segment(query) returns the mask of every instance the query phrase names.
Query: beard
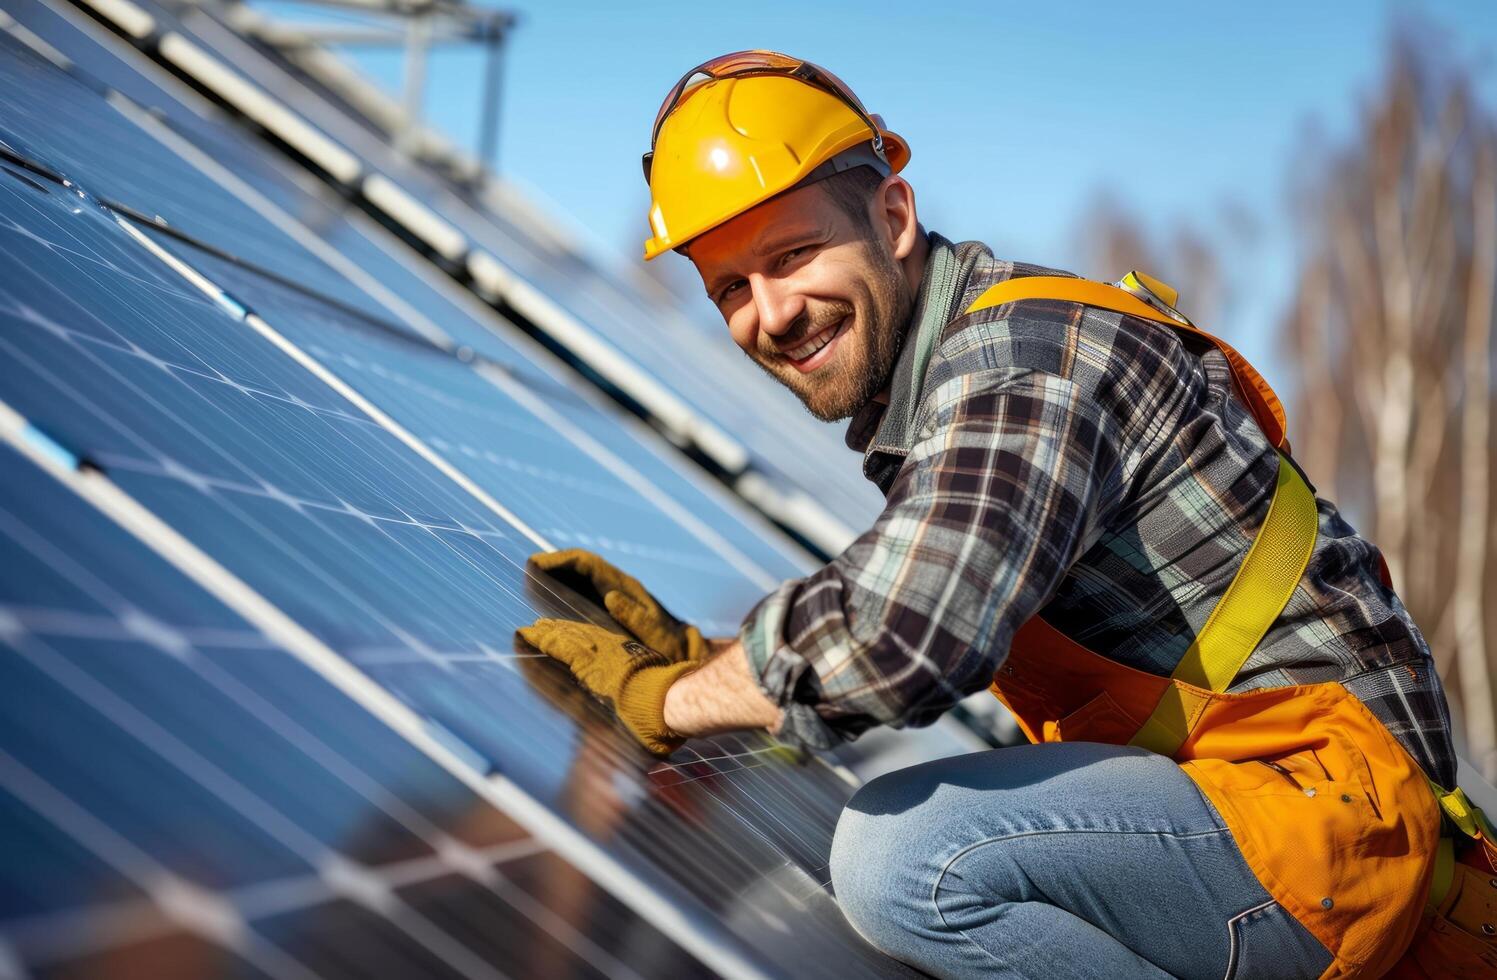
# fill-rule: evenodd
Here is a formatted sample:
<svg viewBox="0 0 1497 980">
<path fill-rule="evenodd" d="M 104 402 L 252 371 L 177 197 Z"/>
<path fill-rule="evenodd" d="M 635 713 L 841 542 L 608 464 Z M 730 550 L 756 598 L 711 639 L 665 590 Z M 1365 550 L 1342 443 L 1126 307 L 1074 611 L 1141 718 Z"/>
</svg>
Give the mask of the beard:
<svg viewBox="0 0 1497 980">
<path fill-rule="evenodd" d="M 832 351 L 832 360 L 809 373 L 802 373 L 786 360 L 769 338 L 761 337 L 761 345 L 749 355 L 759 367 L 794 393 L 810 414 L 824 423 L 847 419 L 885 387 L 901 349 L 914 305 L 914 296 L 898 262 L 882 240 L 869 237 L 869 266 L 863 279 L 865 307 L 860 316 L 854 304 L 843 300 L 807 302 L 806 308 L 780 339 L 781 347 L 792 347 L 851 317 L 851 321 L 835 341 L 839 349 Z"/>
</svg>

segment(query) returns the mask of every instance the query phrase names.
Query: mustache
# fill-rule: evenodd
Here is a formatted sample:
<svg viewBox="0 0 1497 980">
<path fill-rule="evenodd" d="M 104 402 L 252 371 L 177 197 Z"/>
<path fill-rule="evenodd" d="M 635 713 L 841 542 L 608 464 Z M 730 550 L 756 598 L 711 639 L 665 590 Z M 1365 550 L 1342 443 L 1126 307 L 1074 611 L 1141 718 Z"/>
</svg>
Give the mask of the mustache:
<svg viewBox="0 0 1497 980">
<path fill-rule="evenodd" d="M 795 348 L 808 339 L 856 313 L 852 304 L 844 301 L 834 301 L 812 308 L 808 307 L 793 321 L 785 333 L 774 339 L 760 333 L 759 351 L 763 357 L 778 357 L 783 350 Z"/>
</svg>

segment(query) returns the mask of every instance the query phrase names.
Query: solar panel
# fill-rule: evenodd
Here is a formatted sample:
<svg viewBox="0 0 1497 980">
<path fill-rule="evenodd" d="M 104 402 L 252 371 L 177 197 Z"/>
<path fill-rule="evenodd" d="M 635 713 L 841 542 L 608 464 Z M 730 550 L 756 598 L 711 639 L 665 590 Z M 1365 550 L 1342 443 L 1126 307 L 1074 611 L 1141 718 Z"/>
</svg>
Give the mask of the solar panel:
<svg viewBox="0 0 1497 980">
<path fill-rule="evenodd" d="M 366 233 L 337 214 L 329 212 L 307 189 L 296 186 L 263 165 L 253 168 L 236 165 L 236 174 L 261 171 L 260 187 L 269 187 L 281 199 L 275 204 L 291 214 L 317 212 L 312 223 L 320 231 L 337 230 L 335 239 L 341 257 L 352 256 L 365 276 L 391 287 L 399 286 L 397 309 L 408 314 L 398 322 L 403 326 L 422 316 L 422 309 L 440 312 L 440 327 L 429 318 L 411 332 L 423 335 L 439 329 L 479 345 L 484 355 L 525 374 L 519 393 L 541 386 L 532 403 L 568 419 L 575 427 L 590 428 L 594 443 L 605 439 L 609 455 L 629 457 L 631 466 L 648 473 L 652 486 L 668 488 L 685 502 L 685 515 L 709 514 L 706 520 L 696 520 L 698 528 L 710 523 L 712 509 L 721 510 L 721 494 L 710 494 L 700 481 L 692 481 L 675 465 L 668 465 L 626 432 L 621 435 L 618 422 L 580 403 L 580 395 L 549 381 L 541 369 L 476 321 L 474 313 L 442 296 L 438 286 L 420 278 L 377 246 Z M 723 525 L 729 533 L 737 533 L 737 545 L 758 552 L 762 567 L 770 570 L 769 577 L 761 572 L 753 577 L 759 586 L 769 587 L 782 578 L 804 569 L 804 559 L 795 551 L 772 545 L 779 537 L 765 527 L 748 525 L 741 507 Z M 359 322 L 355 318 L 327 304 L 308 301 L 302 309 L 322 311 L 322 322 Z M 282 302 L 296 294 L 260 277 L 251 277 L 261 285 L 246 287 L 251 293 L 258 289 L 272 289 Z M 158 171 L 163 165 L 164 146 L 150 142 L 141 152 Z M 570 541 L 568 528 L 556 528 L 563 533 L 558 542 L 585 544 L 594 537 L 583 526 L 580 537 Z M 416 363 L 422 363 L 420 346 L 397 346 L 401 357 L 416 355 Z M 221 279 L 241 274 L 227 263 L 216 262 Z M 339 276 L 342 286 L 328 291 L 329 297 L 348 292 L 354 287 Z M 257 215 L 265 239 L 280 234 Z M 288 234 L 276 238 L 279 248 L 294 246 Z M 608 527 L 604 524 L 596 537 L 606 542 Z M 238 154 L 250 158 L 250 147 L 239 147 Z M 479 398 L 495 399 L 495 394 L 487 390 Z M 230 143 L 230 136 L 221 134 L 220 143 Z M 324 266 L 329 279 L 339 275 Z M 73 97 L 87 102 L 86 97 L 75 91 Z M 171 116 L 176 119 L 186 109 L 180 109 Z M 225 195 L 224 188 L 214 187 L 217 194 Z M 198 262 L 215 261 L 203 255 Z M 63 83 L 53 79 L 54 86 L 63 87 Z M 306 250 L 291 253 L 305 257 Z M 99 111 L 97 105 L 83 111 Z M 740 603 L 749 600 L 739 594 Z"/>
<path fill-rule="evenodd" d="M 0 832 L 6 859 L 0 863 L 0 970 L 37 976 L 366 976 L 370 974 L 608 976 L 692 975 L 705 970 L 460 781 L 8 446 L 0 446 L 0 468 L 6 475 L 0 515 Z"/>
<path fill-rule="evenodd" d="M 18 152 L 87 187 L 97 197 L 159 217 L 164 226 L 202 240 L 379 322 L 452 347 L 468 347 L 491 357 L 514 359 L 511 345 L 451 307 L 419 275 L 394 258 L 347 211 L 328 202 L 315 181 L 299 175 L 206 105 L 189 106 L 143 78 L 130 90 L 150 102 L 134 104 L 113 94 L 108 102 L 89 86 L 110 83 L 131 70 L 41 3 L 18 0 L 10 10 L 46 42 L 88 62 L 69 76 L 54 70 L 12 38 L 3 38 L 17 56 L 7 60 L 8 83 L 0 98 L 6 113 L 6 140 Z M 59 127 L 47 106 L 65 106 L 77 127 Z M 394 311 L 378 299 L 400 295 L 405 304 Z M 113 148 L 124 149 L 125 167 L 118 167 Z M 182 167 L 183 154 L 190 155 L 193 166 Z M 182 170 L 175 181 L 161 175 Z"/>
<path fill-rule="evenodd" d="M 104 100 L 49 65 L 8 35 L 0 35 L 0 111 L 4 115 L 5 144 L 24 157 L 45 162 L 61 175 L 99 195 L 153 215 L 161 215 L 167 223 L 202 235 L 212 241 L 230 243 L 239 255 L 319 288 L 376 316 L 381 310 L 288 236 L 280 233 L 262 217 L 195 169 L 176 165 L 167 149 Z M 60 114 L 71 121 L 66 127 L 56 123 Z"/>
<path fill-rule="evenodd" d="M 287 137 L 314 157 L 323 144 L 353 156 L 358 168 L 347 184 L 375 210 L 405 228 L 447 266 L 460 265 L 479 290 L 512 306 L 541 334 L 655 412 L 666 427 L 735 473 L 751 463 L 757 476 L 746 482 L 778 517 L 814 538 L 823 551 L 839 551 L 854 528 L 870 523 L 883 502 L 854 466 L 825 467 L 822 460 L 845 454 L 838 431 L 810 419 L 792 398 L 726 343 L 706 336 L 673 304 L 587 259 L 543 228 L 507 195 L 457 186 L 412 163 L 342 102 L 316 86 L 315 79 L 274 57 L 217 19 L 213 9 L 144 4 L 137 7 L 162 33 L 156 47 L 162 59 L 251 114 L 259 103 L 242 96 L 246 86 L 296 109 Z M 247 8 L 234 7 L 235 17 L 252 18 Z"/>
<path fill-rule="evenodd" d="M 132 629 L 171 656 L 143 671 L 80 640 L 76 662 L 14 660 L 5 690 L 39 704 L 93 695 L 71 738 L 52 728 L 71 716 L 59 710 L 8 710 L 0 751 L 31 754 L 7 805 L 6 868 L 17 867 L 0 934 L 33 973 L 66 970 L 80 956 L 101 970 L 121 955 L 177 964 L 182 971 L 341 975 L 383 966 L 379 972 L 550 975 L 535 964 L 579 959 L 601 973 L 692 970 L 682 953 L 638 923 L 640 913 L 717 972 L 901 974 L 849 931 L 826 892 L 830 830 L 851 787 L 822 762 L 803 765 L 762 735 L 697 740 L 664 764 L 650 759 L 550 661 L 514 650 L 511 630 L 540 614 L 587 616 L 591 611 L 524 574 L 523 557 L 560 531 L 647 572 L 668 602 L 696 621 L 722 623 L 803 559 L 517 349 L 469 363 L 380 321 L 390 304 L 339 285 L 327 300 L 137 227 L 102 205 L 81 176 L 68 186 L 12 162 L 0 167 L 0 395 L 11 441 L 30 431 L 71 485 L 108 486 L 90 498 L 153 545 L 148 553 L 93 516 L 81 520 L 7 457 L 0 511 L 22 515 L 4 526 L 128 599 L 146 618 L 128 619 L 120 603 L 93 617 L 106 645 Z M 286 798 L 323 777 L 302 759 L 282 764 L 252 725 L 182 672 L 218 646 L 235 681 L 382 781 L 397 778 L 363 757 L 404 736 L 399 779 L 437 771 L 524 827 L 535 850 L 499 864 L 517 891 L 500 894 L 423 855 L 432 842 L 389 813 L 354 819 L 354 799 Z M 18 560 L 0 577 L 3 635 L 10 647 L 99 612 Z M 0 46 L 6 105 L 38 92 L 63 95 L 78 119 L 104 118 L 101 98 L 9 42 Z M 161 890 L 91 871 L 102 859 L 69 830 L 73 814 L 153 867 L 185 862 Z M 0 115 L 0 138 L 13 148 L 67 155 L 71 174 L 89 157 L 23 113 L 28 139 L 18 139 Z M 65 785 L 77 808 L 40 808 L 46 790 L 16 797 L 28 774 Z M 169 183 L 203 173 L 191 161 L 141 145 Z M 435 777 L 394 795 L 428 809 L 445 798 Z M 262 243 L 285 233 L 252 208 L 239 214 Z M 489 922 L 520 904 L 522 941 Z M 103 743 L 120 761 L 86 794 Z M 19 842 L 46 839 L 45 858 L 23 863 Z M 176 798 L 196 833 L 172 834 Z M 134 895 L 135 907 L 116 909 L 116 893 Z M 233 610 L 202 600 L 201 586 Z"/>
<path fill-rule="evenodd" d="M 352 385 L 428 445 L 451 461 L 549 543 L 592 549 L 662 585 L 661 598 L 668 605 L 705 611 L 704 627 L 721 636 L 735 631 L 742 613 L 757 595 L 797 573 L 797 563 L 772 545 L 773 537 L 737 521 L 702 490 L 679 478 L 666 484 L 673 471 L 662 466 L 565 388 L 512 377 L 492 368 L 472 369 L 443 354 L 372 332 L 341 312 L 216 259 L 184 250 L 192 265 L 260 315 L 281 334 Z M 574 453 L 558 452 L 558 429 L 572 433 Z M 661 492 L 664 485 L 675 486 L 678 497 Z"/>
<path fill-rule="evenodd" d="M 126 108 L 131 121 L 188 156 L 218 183 L 213 201 L 230 191 L 233 198 L 253 202 L 260 213 L 273 212 L 282 228 L 289 221 L 303 226 L 294 243 L 289 234 L 260 229 L 260 236 L 270 239 L 270 251 L 283 259 L 271 272 L 289 270 L 315 249 L 321 277 L 294 276 L 296 283 L 312 286 L 332 302 L 347 298 L 352 283 L 379 298 L 382 304 L 371 313 L 372 320 L 512 364 L 518 360 L 513 337 L 500 338 L 475 310 L 471 294 L 466 305 L 434 281 L 431 271 L 423 275 L 393 257 L 369 222 L 340 201 L 330 204 L 328 190 L 267 155 L 240 130 L 225 123 L 219 112 L 168 78 L 151 81 L 88 38 L 58 12 L 35 0 L 15 0 L 11 12 L 64 58 L 77 63 L 75 72 L 94 87 L 124 85 L 122 92 L 149 108 L 149 112 Z M 816 466 L 831 453 L 844 453 L 843 447 L 797 445 L 797 436 L 808 421 L 802 416 L 788 419 L 772 414 L 749 423 L 751 427 L 769 427 L 781 434 L 773 443 L 782 454 L 788 447 L 801 466 Z M 706 352 L 694 350 L 702 339 L 674 310 L 657 311 L 656 322 L 673 324 L 689 333 L 683 357 L 697 359 L 697 373 L 705 375 L 716 369 L 701 358 L 723 359 L 721 347 L 708 343 Z M 167 214 L 168 224 L 235 251 L 232 229 L 218 228 L 196 214 Z M 861 502 L 841 509 L 846 520 L 877 496 L 850 465 L 828 473 L 832 486 L 820 494 L 833 504 L 844 491 L 837 489 L 838 481 L 855 483 Z M 774 466 L 763 464 L 764 476 L 740 482 L 745 487 L 787 483 Z M 157 172 L 164 147 L 147 143 L 142 152 L 154 162 L 140 168 Z M 716 399 L 733 390 L 733 370 L 728 371 Z M 734 371 L 747 367 L 735 353 L 729 362 Z M 106 198 L 117 177 L 95 190 Z M 777 392 L 766 404 L 772 410 L 783 396 Z M 809 431 L 823 437 L 825 431 L 815 425 Z M 91 142 L 86 152 L 99 155 Z M 764 380 L 752 373 L 755 385 Z M 336 275 L 324 262 L 338 267 Z"/>
</svg>

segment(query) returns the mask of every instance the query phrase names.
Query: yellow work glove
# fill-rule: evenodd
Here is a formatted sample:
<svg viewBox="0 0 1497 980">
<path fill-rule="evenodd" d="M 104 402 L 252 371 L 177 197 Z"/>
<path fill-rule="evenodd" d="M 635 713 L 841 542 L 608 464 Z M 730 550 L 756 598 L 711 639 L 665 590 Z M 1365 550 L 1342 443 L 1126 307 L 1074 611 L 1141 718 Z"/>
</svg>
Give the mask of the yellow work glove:
<svg viewBox="0 0 1497 980">
<path fill-rule="evenodd" d="M 629 637 L 592 624 L 555 619 L 542 619 L 517 631 L 518 636 L 533 647 L 566 664 L 575 678 L 595 695 L 605 700 L 651 753 L 662 756 L 670 754 L 684 742 L 684 737 L 668 728 L 663 715 L 666 692 L 678 678 L 700 667 L 701 663 L 669 656 Z"/>
<path fill-rule="evenodd" d="M 699 662 L 705 659 L 710 647 L 697 627 L 682 622 L 666 610 L 639 582 L 596 554 L 582 549 L 568 549 L 563 551 L 537 553 L 530 557 L 531 564 L 579 592 L 601 602 L 615 621 L 643 645 L 670 657 L 672 661 L 686 660 Z"/>
</svg>

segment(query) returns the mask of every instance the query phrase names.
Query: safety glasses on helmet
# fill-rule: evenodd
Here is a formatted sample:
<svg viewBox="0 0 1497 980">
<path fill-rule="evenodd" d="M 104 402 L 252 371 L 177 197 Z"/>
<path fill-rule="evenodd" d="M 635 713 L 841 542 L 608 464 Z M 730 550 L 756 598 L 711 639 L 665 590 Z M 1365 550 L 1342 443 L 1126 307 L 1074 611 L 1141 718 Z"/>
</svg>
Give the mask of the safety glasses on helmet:
<svg viewBox="0 0 1497 980">
<path fill-rule="evenodd" d="M 653 124 L 649 151 L 643 154 L 642 163 L 645 179 L 649 183 L 654 150 L 661 127 L 668 116 L 694 88 L 712 81 L 756 75 L 786 75 L 821 89 L 845 103 L 873 132 L 872 149 L 879 159 L 884 160 L 883 135 L 878 124 L 848 87 L 832 73 L 812 63 L 775 52 L 763 50 L 749 50 L 722 55 L 701 64 L 684 74 L 672 88 L 661 105 Z"/>
</svg>

